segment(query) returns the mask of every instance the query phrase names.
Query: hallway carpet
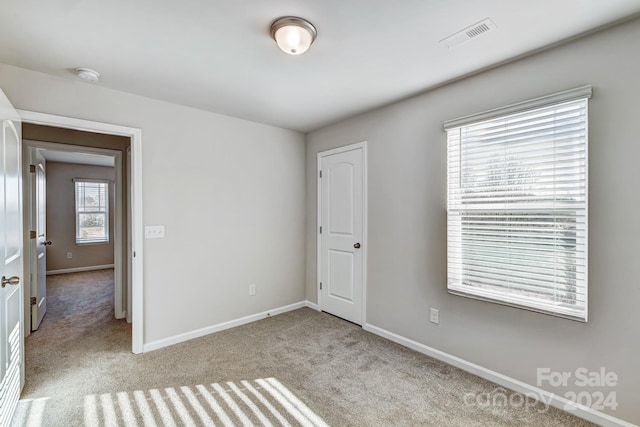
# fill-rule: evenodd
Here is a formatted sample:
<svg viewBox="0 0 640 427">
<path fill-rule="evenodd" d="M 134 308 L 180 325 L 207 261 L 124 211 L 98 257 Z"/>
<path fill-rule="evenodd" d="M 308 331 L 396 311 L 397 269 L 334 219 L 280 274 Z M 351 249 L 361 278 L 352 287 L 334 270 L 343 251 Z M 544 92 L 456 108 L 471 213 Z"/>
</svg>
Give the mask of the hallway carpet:
<svg viewBox="0 0 640 427">
<path fill-rule="evenodd" d="M 324 313 L 301 309 L 141 355 L 131 354 L 131 328 L 126 322 L 113 319 L 113 271 L 106 270 L 48 277 L 49 308 L 41 328 L 26 339 L 26 384 L 14 426 L 52 426 L 277 425 L 388 426 L 586 426 L 593 425 L 568 414 L 532 401 L 475 376 L 371 334 L 354 325 Z"/>
</svg>

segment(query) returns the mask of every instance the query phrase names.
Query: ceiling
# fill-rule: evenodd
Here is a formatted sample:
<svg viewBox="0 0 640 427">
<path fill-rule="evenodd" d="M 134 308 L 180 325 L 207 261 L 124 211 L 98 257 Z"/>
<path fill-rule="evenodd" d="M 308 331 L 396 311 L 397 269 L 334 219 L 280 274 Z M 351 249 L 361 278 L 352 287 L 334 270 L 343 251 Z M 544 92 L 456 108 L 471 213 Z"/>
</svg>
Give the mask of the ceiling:
<svg viewBox="0 0 640 427">
<path fill-rule="evenodd" d="M 115 163 L 115 159 L 114 156 L 99 155 L 84 153 L 69 152 L 44 149 L 39 149 L 40 152 L 47 161 L 90 165 L 101 166 L 114 167 Z"/>
<path fill-rule="evenodd" d="M 3 0 L 0 9 L 0 62 L 72 79 L 75 67 L 90 67 L 103 74 L 99 83 L 88 83 L 219 113 L 305 132 L 352 115 L 404 98 L 465 75 L 639 13 L 640 0 L 238 0 L 108 0 Z M 318 38 L 306 54 L 291 57 L 281 52 L 269 35 L 270 22 L 285 15 L 301 16 L 312 22 L 318 30 Z M 486 18 L 490 18 L 498 28 L 451 49 L 439 41 Z"/>
</svg>

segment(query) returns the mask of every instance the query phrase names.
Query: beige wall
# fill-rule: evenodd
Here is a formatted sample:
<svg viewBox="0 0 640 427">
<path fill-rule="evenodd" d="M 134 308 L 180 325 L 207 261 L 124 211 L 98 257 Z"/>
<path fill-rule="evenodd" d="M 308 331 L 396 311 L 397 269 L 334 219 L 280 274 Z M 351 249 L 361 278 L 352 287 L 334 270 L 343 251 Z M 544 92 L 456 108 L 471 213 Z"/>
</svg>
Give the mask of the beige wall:
<svg viewBox="0 0 640 427">
<path fill-rule="evenodd" d="M 634 21 L 416 96 L 412 98 L 312 132 L 307 137 L 307 298 L 316 302 L 316 155 L 320 151 L 365 140 L 368 144 L 368 215 L 367 322 L 392 332 L 535 386 L 538 367 L 570 372 L 581 366 L 594 371 L 602 367 L 619 375 L 618 386 L 604 391 L 616 391 L 619 407 L 606 413 L 640 425 L 640 309 L 640 261 L 640 223 L 636 218 L 640 207 L 640 146 L 638 122 L 640 118 L 640 20 Z M 448 294 L 446 288 L 446 138 L 443 121 L 587 84 L 594 85 L 594 95 L 590 102 L 589 181 L 589 323 L 582 323 Z M 429 306 L 440 309 L 440 325 L 429 323 Z M 555 388 L 545 384 L 542 388 L 562 396 L 567 389 L 585 391 L 579 387 Z"/>
<path fill-rule="evenodd" d="M 47 271 L 114 264 L 114 192 L 115 168 L 107 167 L 55 162 L 46 162 L 47 218 L 47 239 L 54 243 L 47 248 Z M 75 209 L 74 178 L 101 179 L 112 181 L 109 187 L 109 243 L 77 245 L 75 241 Z M 72 253 L 72 259 L 67 258 L 68 251 Z"/>
<path fill-rule="evenodd" d="M 108 89 L 74 79 L 61 78 L 6 65 L 0 65 L 0 86 L 16 108 L 26 110 L 134 127 L 142 129 L 142 168 L 143 220 L 145 225 L 166 225 L 166 238 L 144 240 L 144 343 L 147 344 L 304 300 L 305 147 L 303 134 L 293 131 L 203 111 Z M 248 288 L 254 282 L 257 286 L 256 296 L 248 296 Z"/>
</svg>

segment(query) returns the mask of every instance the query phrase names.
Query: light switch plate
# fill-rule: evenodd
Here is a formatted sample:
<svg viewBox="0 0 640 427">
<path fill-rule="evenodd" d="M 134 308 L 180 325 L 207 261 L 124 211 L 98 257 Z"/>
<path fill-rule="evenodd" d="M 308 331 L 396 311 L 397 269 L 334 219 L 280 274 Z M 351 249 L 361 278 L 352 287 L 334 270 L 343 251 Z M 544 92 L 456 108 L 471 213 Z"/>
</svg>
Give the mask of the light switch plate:
<svg viewBox="0 0 640 427">
<path fill-rule="evenodd" d="M 439 324 L 439 310 L 435 308 L 431 308 L 430 311 L 430 320 L 432 323 Z"/>
<path fill-rule="evenodd" d="M 157 226 L 145 226 L 145 238 L 147 239 L 151 239 L 164 238 L 165 236 L 165 226 L 161 225 Z"/>
</svg>

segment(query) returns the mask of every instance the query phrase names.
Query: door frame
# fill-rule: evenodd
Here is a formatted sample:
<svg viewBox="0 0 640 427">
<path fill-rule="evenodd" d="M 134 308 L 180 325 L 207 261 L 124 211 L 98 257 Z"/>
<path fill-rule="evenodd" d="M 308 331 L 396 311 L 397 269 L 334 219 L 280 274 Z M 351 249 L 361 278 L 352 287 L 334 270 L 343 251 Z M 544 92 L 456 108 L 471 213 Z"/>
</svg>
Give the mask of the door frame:
<svg viewBox="0 0 640 427">
<path fill-rule="evenodd" d="M 366 311 L 367 303 L 367 274 L 368 232 L 368 168 L 367 141 L 360 142 L 324 151 L 317 152 L 317 167 L 316 171 L 317 187 L 317 218 L 316 227 L 317 259 L 316 263 L 317 273 L 317 281 L 316 285 L 318 310 L 322 311 L 322 295 L 320 289 L 320 284 L 322 277 L 322 241 L 320 231 L 320 224 L 322 224 L 322 180 L 320 177 L 323 157 L 329 156 L 359 149 L 362 150 L 362 161 L 363 203 L 362 210 L 363 214 L 362 223 L 363 228 L 362 249 L 362 317 L 361 321 L 363 328 L 367 323 Z"/>
<path fill-rule="evenodd" d="M 142 130 L 137 128 L 73 118 L 23 110 L 17 110 L 24 123 L 28 123 L 98 133 L 129 137 L 131 141 L 131 174 L 130 178 L 131 198 L 129 207 L 132 220 L 129 224 L 131 232 L 131 245 L 129 255 L 129 264 L 132 270 L 131 297 L 132 311 L 131 315 L 132 325 L 132 352 L 138 354 L 143 352 L 144 336 L 144 307 L 143 300 L 144 296 L 143 281 L 143 222 L 142 173 Z M 119 251 L 121 256 L 123 251 Z"/>
</svg>

